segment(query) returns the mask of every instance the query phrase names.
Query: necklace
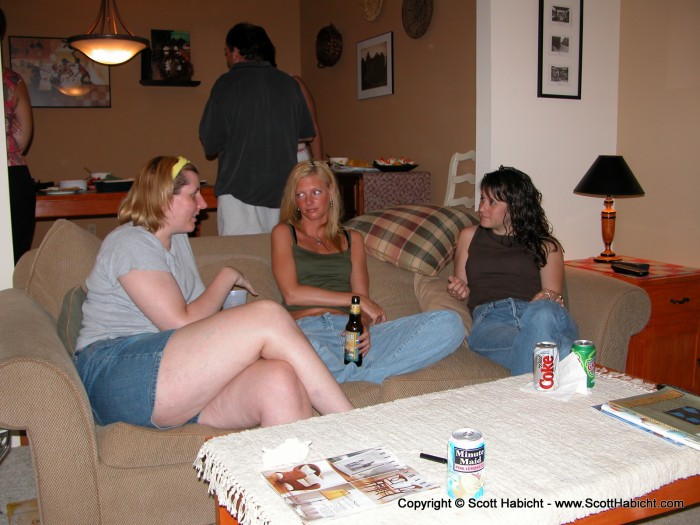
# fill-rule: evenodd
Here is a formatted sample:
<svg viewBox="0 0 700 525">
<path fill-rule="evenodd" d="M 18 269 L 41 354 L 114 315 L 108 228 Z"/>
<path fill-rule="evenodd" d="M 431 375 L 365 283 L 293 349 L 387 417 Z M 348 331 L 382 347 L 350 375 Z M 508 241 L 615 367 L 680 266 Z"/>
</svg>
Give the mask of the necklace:
<svg viewBox="0 0 700 525">
<path fill-rule="evenodd" d="M 301 230 L 305 236 L 309 238 L 314 240 L 317 245 L 323 245 L 323 241 L 320 236 L 316 235 L 316 236 L 309 235 L 302 227 Z"/>
</svg>

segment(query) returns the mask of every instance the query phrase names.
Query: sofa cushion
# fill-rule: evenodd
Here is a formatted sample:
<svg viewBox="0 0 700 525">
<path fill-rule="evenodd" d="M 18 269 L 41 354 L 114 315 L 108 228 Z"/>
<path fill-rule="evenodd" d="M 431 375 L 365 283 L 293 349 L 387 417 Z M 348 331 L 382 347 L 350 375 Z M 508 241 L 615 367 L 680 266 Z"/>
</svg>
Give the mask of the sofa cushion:
<svg viewBox="0 0 700 525">
<path fill-rule="evenodd" d="M 256 300 L 267 299 L 277 302 L 281 302 L 281 295 L 276 285 L 269 260 L 256 255 L 247 255 L 237 254 L 229 258 L 199 267 L 200 275 L 205 285 L 209 285 L 222 267 L 227 266 L 234 268 L 246 276 L 258 294 L 256 297 L 248 293 L 247 301 L 251 302 Z"/>
<path fill-rule="evenodd" d="M 453 297 L 447 293 L 448 275 L 452 274 L 452 264 L 449 264 L 439 275 L 432 277 L 419 274 L 414 274 L 414 292 L 418 300 L 421 312 L 437 310 L 453 310 L 461 317 L 467 336 L 469 334 L 473 325 L 473 321 L 465 301 L 461 301 Z"/>
<path fill-rule="evenodd" d="M 461 229 L 478 222 L 476 215 L 463 206 L 451 207 L 432 205 L 403 205 L 370 212 L 347 221 L 344 226 L 358 231 L 364 236 L 366 249 L 369 254 L 380 260 L 387 262 L 405 270 L 429 276 L 436 276 L 453 256 L 457 238 Z"/>
<path fill-rule="evenodd" d="M 61 310 L 58 317 L 57 324 L 57 330 L 59 337 L 71 355 L 75 352 L 77 339 L 80 331 L 83 315 L 82 310 L 82 306 L 86 296 L 86 292 L 82 285 L 76 285 L 65 294 Z"/>
<path fill-rule="evenodd" d="M 101 243 L 100 239 L 73 223 L 64 219 L 58 219 L 52 226 L 46 234 L 38 249 L 29 274 L 26 289 L 27 293 L 51 315 L 56 319 L 59 314 L 66 292 L 77 285 L 83 283 L 94 265 Z"/>
</svg>

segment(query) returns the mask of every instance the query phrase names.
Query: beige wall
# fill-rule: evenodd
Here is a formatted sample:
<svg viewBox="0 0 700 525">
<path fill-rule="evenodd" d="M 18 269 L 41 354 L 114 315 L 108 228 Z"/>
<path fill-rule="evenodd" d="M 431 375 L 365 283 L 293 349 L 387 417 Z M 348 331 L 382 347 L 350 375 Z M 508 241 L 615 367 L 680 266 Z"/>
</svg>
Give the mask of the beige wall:
<svg viewBox="0 0 700 525">
<path fill-rule="evenodd" d="M 129 178 L 150 155 L 183 152 L 199 165 L 205 179 L 214 180 L 216 163 L 205 161 L 197 136 L 197 123 L 212 83 L 224 69 L 222 47 L 227 28 L 243 19 L 265 26 L 278 47 L 279 67 L 293 73 L 301 72 L 315 96 L 327 153 L 368 159 L 389 154 L 411 156 L 433 174 L 433 201 L 441 201 L 449 158 L 453 152 L 476 146 L 475 41 L 476 0 L 443 0 L 435 2 L 433 20 L 425 36 L 415 41 L 406 36 L 401 25 L 401 0 L 385 0 L 379 18 L 371 23 L 364 20 L 360 1 L 330 0 L 267 0 L 209 0 L 205 11 L 186 1 L 146 2 L 119 0 L 120 10 L 133 31 L 148 36 L 152 27 L 190 30 L 196 79 L 203 82 L 198 88 L 164 88 L 139 86 L 140 60 L 112 68 L 112 109 L 35 109 L 37 134 L 29 158 L 34 177 L 44 180 L 68 179 L 83 174 L 83 165 Z M 546 154 L 532 158 L 534 168 L 544 177 L 545 198 L 553 203 L 564 198 L 563 210 L 554 212 L 555 227 L 571 229 L 568 254 L 578 258 L 602 247 L 596 225 L 602 204 L 583 197 L 571 197 L 570 190 L 597 153 L 610 153 L 597 147 L 602 132 L 627 159 L 648 194 L 641 199 L 617 199 L 619 214 L 615 248 L 620 252 L 700 267 L 700 248 L 696 241 L 700 223 L 695 198 L 700 184 L 694 155 L 697 148 L 700 74 L 697 30 L 700 4 L 695 0 L 622 0 L 620 39 L 619 137 L 614 125 L 592 126 L 589 136 L 574 124 L 575 142 L 555 131 L 562 167 L 547 168 Z M 510 105 L 508 89 L 524 84 L 531 98 L 535 58 L 530 49 L 536 25 L 522 23 L 522 14 L 535 21 L 536 3 L 521 8 L 521 0 L 479 0 L 497 13 L 489 38 L 497 47 L 508 41 L 503 56 L 489 57 L 492 78 L 500 67 L 512 68 L 496 85 L 494 95 L 505 102 L 493 104 L 494 118 L 512 123 L 485 132 L 512 146 L 483 150 L 492 163 L 517 162 L 539 138 L 525 132 L 525 142 L 511 136 L 527 122 L 537 122 L 550 112 L 571 112 L 575 102 L 536 99 L 522 120 L 501 114 L 523 105 Z M 9 20 L 9 36 L 65 36 L 86 30 L 96 14 L 97 1 L 0 0 Z M 360 101 L 356 99 L 355 43 L 389 31 L 394 31 L 395 95 Z M 601 37 L 610 33 L 608 0 L 587 0 L 584 28 L 584 105 L 607 88 L 608 63 L 619 42 Z M 344 51 L 339 63 L 330 68 L 316 68 L 315 40 L 318 30 L 332 21 L 343 35 Z M 205 235 L 215 232 L 214 217 L 204 222 Z M 113 226 L 112 220 L 94 221 L 104 233 Z M 573 173 L 565 149 L 570 148 L 578 163 Z M 617 103 L 607 102 L 599 110 L 617 113 Z M 594 223 L 579 235 L 576 225 Z M 511 83 L 512 74 L 527 81 Z"/>
<path fill-rule="evenodd" d="M 214 182 L 217 164 L 205 160 L 197 134 L 198 121 L 214 80 L 225 70 L 223 47 L 226 32 L 234 23 L 245 20 L 265 26 L 277 47 L 279 67 L 291 73 L 302 73 L 316 100 L 320 124 L 328 153 L 369 160 L 387 155 L 408 155 L 433 174 L 432 200 L 441 202 L 451 153 L 475 148 L 475 0 L 436 1 L 432 24 L 422 39 L 412 40 L 404 33 L 401 21 L 401 0 L 384 0 L 381 15 L 371 24 L 364 19 L 360 2 L 339 0 L 207 0 L 205 10 L 190 1 L 146 2 L 119 0 L 120 12 L 132 31 L 149 38 L 151 29 L 183 29 L 191 32 L 194 79 L 202 82 L 197 88 L 149 87 L 140 86 L 140 58 L 111 68 L 112 108 L 106 109 L 35 108 L 36 136 L 28 157 L 33 176 L 44 181 L 76 178 L 85 175 L 84 166 L 96 171 L 110 171 L 123 178 L 131 177 L 148 158 L 158 154 L 185 154 L 199 166 L 203 178 Z M 66 0 L 58 3 L 45 0 L 0 1 L 9 19 L 8 35 L 62 37 L 85 31 L 97 14 L 97 0 Z M 394 32 L 395 95 L 360 101 L 356 100 L 356 42 L 390 31 Z M 317 32 L 331 21 L 343 35 L 344 49 L 340 61 L 333 68 L 316 68 L 315 43 Z M 102 236 L 116 225 L 113 219 L 82 220 L 80 225 L 95 224 Z M 215 213 L 203 223 L 203 234 L 215 234 Z M 39 224 L 35 242 L 37 246 L 49 224 Z"/>
<path fill-rule="evenodd" d="M 543 196 L 543 206 L 554 228 L 554 233 L 564 246 L 566 259 L 579 259 L 597 255 L 603 248 L 600 231 L 600 212 L 604 200 L 574 195 L 573 190 L 598 155 L 615 153 L 618 89 L 619 0 L 585 0 L 584 7 L 582 49 L 583 54 L 581 99 L 537 98 L 538 42 L 538 2 L 517 0 L 478 0 L 478 22 L 477 177 L 503 164 L 517 167 L 530 175 Z"/>
<path fill-rule="evenodd" d="M 698 159 L 700 139 L 700 3 L 696 0 L 623 0 L 621 25 L 618 140 L 618 150 L 626 159 L 647 194 L 641 198 L 616 200 L 618 213 L 615 245 L 618 252 L 700 268 L 700 163 Z"/>
<path fill-rule="evenodd" d="M 216 174 L 216 163 L 205 160 L 198 136 L 198 123 L 213 82 L 226 68 L 223 51 L 226 31 L 237 22 L 247 21 L 264 26 L 278 49 L 278 65 L 283 69 L 296 72 L 300 71 L 299 28 L 299 0 L 209 0 L 199 3 L 182 0 L 154 1 L 119 0 L 118 5 L 123 18 L 134 33 L 150 38 L 150 29 L 177 29 L 190 31 L 195 80 L 201 80 L 200 86 L 193 88 L 169 87 L 146 87 L 139 84 L 141 62 L 138 56 L 127 64 L 111 68 L 112 108 L 105 109 L 34 108 L 35 137 L 28 156 L 33 177 L 44 181 L 69 179 L 85 176 L 84 166 L 96 171 L 110 171 L 122 178 L 132 177 L 147 159 L 160 154 L 184 154 L 199 166 L 203 178 L 213 182 Z M 8 19 L 8 36 L 65 37 L 86 31 L 97 14 L 98 0 L 65 0 L 58 2 L 47 0 L 0 0 L 0 4 Z M 113 219 L 80 220 L 81 225 L 96 224 L 102 236 L 117 224 Z M 215 213 L 202 224 L 205 234 L 216 234 Z M 39 243 L 48 227 L 48 223 L 39 223 L 34 244 Z M 8 48 L 5 41 L 3 55 L 9 64 Z"/>
<path fill-rule="evenodd" d="M 380 15 L 372 22 L 365 21 L 361 1 L 330 0 L 301 0 L 301 41 L 303 77 L 315 97 L 326 152 L 332 155 L 370 160 L 391 155 L 409 157 L 420 164 L 420 168 L 432 172 L 431 188 L 433 201 L 442 203 L 450 158 L 453 152 L 474 149 L 476 142 L 476 80 L 475 76 L 476 42 L 475 0 L 443 0 L 435 2 L 432 20 L 425 35 L 418 39 L 412 39 L 404 32 L 401 19 L 401 0 L 384 0 Z M 357 42 L 393 31 L 394 95 L 358 100 L 356 49 Z M 332 67 L 318 68 L 316 64 L 315 43 L 318 30 L 332 22 L 343 37 L 343 50 L 340 60 Z"/>
</svg>

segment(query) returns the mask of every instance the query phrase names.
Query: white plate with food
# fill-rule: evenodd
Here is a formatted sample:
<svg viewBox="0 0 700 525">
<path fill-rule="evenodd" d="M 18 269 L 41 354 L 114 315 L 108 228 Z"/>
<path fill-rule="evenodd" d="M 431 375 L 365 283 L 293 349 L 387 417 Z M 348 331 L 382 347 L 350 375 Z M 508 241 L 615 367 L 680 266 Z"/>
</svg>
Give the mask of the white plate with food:
<svg viewBox="0 0 700 525">
<path fill-rule="evenodd" d="M 332 171 L 336 173 L 348 173 L 369 172 L 376 172 L 380 170 L 372 167 L 364 167 L 342 166 L 332 167 Z"/>
<path fill-rule="evenodd" d="M 54 187 L 50 188 L 46 188 L 38 191 L 42 194 L 47 195 L 68 195 L 80 193 L 82 190 L 79 188 L 63 188 Z"/>
<path fill-rule="evenodd" d="M 377 168 L 382 171 L 389 172 L 395 172 L 410 171 L 416 168 L 418 164 L 413 162 L 412 160 L 404 157 L 395 158 L 390 156 L 388 159 L 382 158 L 375 160 L 373 164 Z"/>
</svg>

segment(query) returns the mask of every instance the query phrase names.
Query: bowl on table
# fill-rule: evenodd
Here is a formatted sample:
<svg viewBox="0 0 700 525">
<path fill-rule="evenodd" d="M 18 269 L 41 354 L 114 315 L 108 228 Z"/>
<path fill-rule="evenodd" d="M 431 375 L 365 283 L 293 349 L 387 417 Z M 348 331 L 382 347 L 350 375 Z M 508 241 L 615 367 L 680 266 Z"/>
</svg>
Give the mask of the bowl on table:
<svg viewBox="0 0 700 525">
<path fill-rule="evenodd" d="M 91 172 L 88 179 L 88 189 L 95 189 L 95 182 L 101 181 L 109 179 L 113 175 L 109 172 Z"/>
<path fill-rule="evenodd" d="M 348 157 L 330 157 L 329 156 L 328 161 L 330 163 L 331 167 L 336 166 L 346 166 L 348 162 Z"/>
<path fill-rule="evenodd" d="M 74 190 L 83 191 L 87 190 L 87 180 L 83 179 L 77 179 L 75 180 L 69 180 L 59 181 L 58 184 L 59 188 L 63 190 Z"/>
<path fill-rule="evenodd" d="M 133 179 L 129 179 L 125 180 L 118 179 L 116 180 L 104 180 L 95 182 L 95 188 L 98 193 L 117 192 L 121 192 L 128 191 L 131 187 L 133 183 Z"/>
<path fill-rule="evenodd" d="M 375 160 L 373 164 L 375 168 L 379 169 L 380 171 L 387 172 L 403 172 L 410 171 L 416 168 L 419 164 L 408 162 L 396 162 L 390 163 L 382 162 Z"/>
</svg>

